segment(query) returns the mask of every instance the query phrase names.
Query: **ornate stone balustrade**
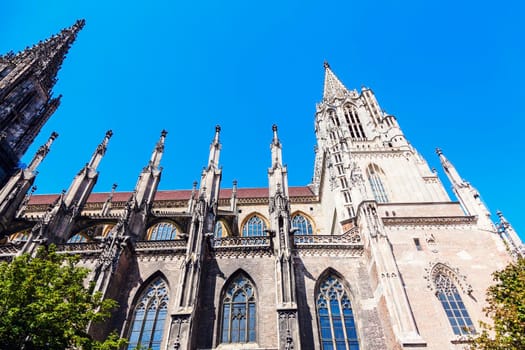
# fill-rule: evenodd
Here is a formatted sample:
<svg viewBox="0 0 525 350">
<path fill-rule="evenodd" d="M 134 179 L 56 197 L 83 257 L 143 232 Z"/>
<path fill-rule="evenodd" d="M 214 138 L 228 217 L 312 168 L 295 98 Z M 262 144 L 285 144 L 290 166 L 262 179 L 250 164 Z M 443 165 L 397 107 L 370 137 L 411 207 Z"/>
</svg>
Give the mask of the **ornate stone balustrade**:
<svg viewBox="0 0 525 350">
<path fill-rule="evenodd" d="M 270 236 L 254 236 L 252 237 L 235 237 L 213 238 L 212 240 L 214 248 L 222 247 L 223 248 L 237 247 L 241 248 L 252 247 L 270 247 Z"/>
<path fill-rule="evenodd" d="M 101 242 L 83 242 L 81 243 L 69 243 L 61 244 L 57 245 L 57 252 L 62 252 L 72 254 L 80 254 L 95 253 L 99 253 L 102 251 Z"/>
<path fill-rule="evenodd" d="M 179 239 L 175 240 L 161 240 L 141 241 L 137 242 L 135 248 L 137 252 L 145 254 L 160 253 L 166 254 L 167 253 L 180 253 L 185 251 L 187 244 L 186 240 Z"/>
</svg>

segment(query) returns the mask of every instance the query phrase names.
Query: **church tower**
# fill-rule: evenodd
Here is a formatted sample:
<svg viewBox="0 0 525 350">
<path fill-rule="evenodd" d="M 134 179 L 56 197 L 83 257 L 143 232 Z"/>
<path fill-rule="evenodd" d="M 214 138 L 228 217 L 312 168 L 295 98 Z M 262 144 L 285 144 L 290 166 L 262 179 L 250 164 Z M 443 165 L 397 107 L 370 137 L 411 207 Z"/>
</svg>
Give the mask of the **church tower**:
<svg viewBox="0 0 525 350">
<path fill-rule="evenodd" d="M 6 179 L 17 170 L 19 160 L 25 153 L 43 126 L 60 104 L 60 96 L 52 98 L 52 90 L 57 80 L 56 76 L 70 47 L 75 40 L 78 33 L 84 26 L 84 20 L 79 20 L 72 26 L 63 30 L 58 34 L 16 54 L 10 52 L 0 57 L 0 185 L 5 183 Z"/>
</svg>

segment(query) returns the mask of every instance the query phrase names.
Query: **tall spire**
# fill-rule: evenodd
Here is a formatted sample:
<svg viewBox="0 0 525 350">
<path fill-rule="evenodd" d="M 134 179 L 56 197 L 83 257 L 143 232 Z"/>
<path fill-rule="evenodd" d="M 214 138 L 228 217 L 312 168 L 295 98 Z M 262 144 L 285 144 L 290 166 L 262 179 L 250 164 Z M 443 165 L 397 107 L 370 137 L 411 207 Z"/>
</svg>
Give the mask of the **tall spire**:
<svg viewBox="0 0 525 350">
<path fill-rule="evenodd" d="M 72 26 L 64 29 L 58 34 L 52 36 L 46 40 L 24 50 L 13 56 L 9 55 L 5 55 L 1 58 L 9 60 L 16 65 L 23 64 L 34 63 L 36 68 L 35 72 L 43 88 L 49 92 L 56 82 L 56 75 L 61 66 L 64 59 L 70 47 L 75 40 L 78 33 L 85 26 L 85 20 L 81 19 L 75 22 Z"/>
<path fill-rule="evenodd" d="M 101 160 L 106 152 L 108 143 L 113 134 L 112 130 L 108 130 L 105 135 L 103 141 L 99 144 L 97 148 L 93 154 L 90 161 L 87 166 L 92 169 L 96 169 L 100 163 Z"/>
<path fill-rule="evenodd" d="M 349 91 L 343 84 L 335 75 L 332 71 L 329 64 L 325 60 L 324 64 L 325 72 L 324 86 L 323 95 L 323 100 L 329 100 L 335 97 L 341 97 L 349 93 Z"/>
<path fill-rule="evenodd" d="M 10 52 L 0 57 L 0 70 L 2 74 L 0 78 L 0 174 L 4 173 L 8 176 L 16 170 L 16 166 L 44 125 L 60 104 L 60 97 L 52 98 L 52 89 L 57 80 L 56 76 L 69 49 L 84 24 L 84 20 L 79 20 L 72 26 L 63 30 L 50 38 L 16 54 Z M 0 184 L 5 180 L 0 176 Z"/>
</svg>

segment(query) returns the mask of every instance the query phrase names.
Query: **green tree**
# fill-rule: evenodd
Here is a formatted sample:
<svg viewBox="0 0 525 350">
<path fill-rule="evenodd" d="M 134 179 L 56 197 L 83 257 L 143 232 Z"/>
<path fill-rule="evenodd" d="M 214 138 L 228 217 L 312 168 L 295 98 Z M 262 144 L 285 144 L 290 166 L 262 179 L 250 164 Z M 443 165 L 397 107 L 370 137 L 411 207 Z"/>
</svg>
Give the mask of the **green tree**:
<svg viewBox="0 0 525 350">
<path fill-rule="evenodd" d="M 90 289 L 84 286 L 84 281 L 90 270 L 76 266 L 77 257 L 57 253 L 53 245 L 47 249 L 41 248 L 33 259 L 28 254 L 17 257 L 10 263 L 4 262 L 0 263 L 0 349 L 59 349 L 110 350 L 119 348 L 127 342 L 114 332 L 104 341 L 97 341 L 85 332 L 89 323 L 102 321 L 110 315 L 110 311 L 118 304 L 112 300 L 102 300 L 100 293 L 92 294 Z"/>
<path fill-rule="evenodd" d="M 487 301 L 488 305 L 484 310 L 487 316 L 492 319 L 492 324 L 481 323 L 482 332 L 473 341 L 470 349 L 494 350 L 498 349 L 513 350 L 520 350 L 525 349 L 525 258 L 520 258 L 515 262 L 510 264 L 504 269 L 493 274 L 494 280 L 496 284 L 490 287 L 487 292 Z"/>
</svg>

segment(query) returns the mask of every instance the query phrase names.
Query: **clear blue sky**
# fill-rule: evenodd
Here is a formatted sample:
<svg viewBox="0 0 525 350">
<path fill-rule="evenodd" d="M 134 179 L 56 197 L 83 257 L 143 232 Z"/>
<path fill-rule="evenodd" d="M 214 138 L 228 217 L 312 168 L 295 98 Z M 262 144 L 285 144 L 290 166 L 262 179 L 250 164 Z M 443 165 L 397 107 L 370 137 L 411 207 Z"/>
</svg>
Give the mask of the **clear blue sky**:
<svg viewBox="0 0 525 350">
<path fill-rule="evenodd" d="M 215 124 L 221 124 L 223 187 L 230 187 L 233 179 L 238 179 L 240 187 L 266 186 L 270 156 L 271 124 L 278 123 L 291 185 L 307 185 L 312 177 L 315 142 L 313 124 L 315 104 L 321 100 L 325 58 L 348 88 L 360 88 L 363 84 L 373 89 L 383 109 L 396 116 L 407 137 L 433 167 L 440 167 L 434 150 L 438 145 L 456 166 L 462 176 L 476 186 L 492 212 L 499 208 L 524 236 L 525 222 L 522 213 L 525 194 L 522 178 L 524 158 L 522 151 L 524 123 L 522 103 L 525 99 L 525 6 L 523 1 L 490 2 L 486 1 L 241 1 L 40 1 L 8 0 L 3 2 L 0 17 L 0 52 L 16 51 L 47 37 L 81 18 L 86 18 L 86 24 L 64 63 L 54 93 L 63 95 L 62 104 L 45 127 L 26 157 L 26 162 L 54 129 L 60 134 L 37 177 L 38 193 L 52 193 L 68 187 L 72 178 L 87 161 L 108 128 L 114 131 L 108 152 L 99 169 L 101 174 L 95 191 L 109 191 L 113 182 L 119 183 L 119 190 L 132 190 L 141 169 L 146 163 L 162 128 L 168 129 L 161 189 L 190 188 L 206 162 Z"/>
</svg>

